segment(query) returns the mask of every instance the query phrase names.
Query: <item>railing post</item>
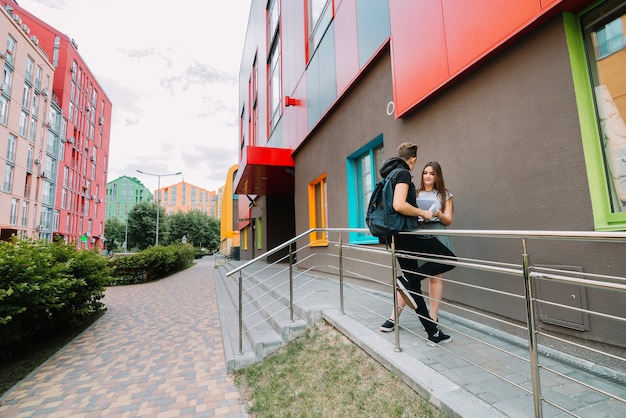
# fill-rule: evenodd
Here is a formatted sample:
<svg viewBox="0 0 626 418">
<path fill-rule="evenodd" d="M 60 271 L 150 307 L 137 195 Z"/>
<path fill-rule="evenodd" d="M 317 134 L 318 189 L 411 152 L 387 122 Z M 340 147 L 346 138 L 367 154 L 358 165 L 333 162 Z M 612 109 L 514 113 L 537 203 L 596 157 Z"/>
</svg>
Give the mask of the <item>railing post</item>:
<svg viewBox="0 0 626 418">
<path fill-rule="evenodd" d="M 536 336 L 534 307 L 530 276 L 530 267 L 529 256 L 527 252 L 527 244 L 524 237 L 522 240 L 523 252 L 522 257 L 525 294 L 528 326 L 529 340 L 529 349 L 534 402 L 535 417 L 542 418 L 541 390 L 540 377 L 539 370 L 537 341 Z"/>
<path fill-rule="evenodd" d="M 394 351 L 401 352 L 402 348 L 400 347 L 399 332 L 399 321 L 398 302 L 397 293 L 396 270 L 396 265 L 395 240 L 395 236 L 392 236 L 391 241 L 391 258 L 392 266 L 391 264 L 392 277 L 393 299 L 393 308 L 395 313 L 394 320 L 395 347 Z"/>
<path fill-rule="evenodd" d="M 239 324 L 238 329 L 238 354 L 241 355 L 243 354 L 243 340 L 242 342 L 243 334 L 243 325 L 242 321 L 243 321 L 242 291 L 243 287 L 242 282 L 243 280 L 242 275 L 242 271 L 239 272 L 238 295 L 238 305 L 239 303 L 238 311 L 239 321 L 238 319 Z"/>
<path fill-rule="evenodd" d="M 342 235 L 340 231 L 339 236 L 339 282 L 340 290 L 339 288 L 340 294 L 340 314 L 344 314 L 344 289 L 343 268 L 343 264 L 342 249 L 343 251 L 342 242 Z"/>
<path fill-rule="evenodd" d="M 292 245 L 289 245 L 289 286 L 290 300 L 289 304 L 290 312 L 290 322 L 294 322 L 293 298 L 293 256 Z"/>
</svg>

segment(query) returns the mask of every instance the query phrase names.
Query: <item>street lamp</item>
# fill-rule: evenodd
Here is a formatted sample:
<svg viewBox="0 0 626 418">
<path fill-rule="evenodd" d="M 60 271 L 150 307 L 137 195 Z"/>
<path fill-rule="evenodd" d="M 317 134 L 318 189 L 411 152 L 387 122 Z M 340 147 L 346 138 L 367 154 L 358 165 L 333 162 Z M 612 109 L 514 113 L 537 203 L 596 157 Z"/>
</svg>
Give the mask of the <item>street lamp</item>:
<svg viewBox="0 0 626 418">
<path fill-rule="evenodd" d="M 167 176 L 173 176 L 182 174 L 182 172 L 179 172 L 167 174 L 155 174 L 146 172 L 139 170 L 135 170 L 139 173 L 147 175 L 156 176 L 158 180 L 157 193 L 157 206 L 156 227 L 156 231 L 155 246 L 159 246 L 159 224 L 160 202 L 160 178 Z"/>
</svg>

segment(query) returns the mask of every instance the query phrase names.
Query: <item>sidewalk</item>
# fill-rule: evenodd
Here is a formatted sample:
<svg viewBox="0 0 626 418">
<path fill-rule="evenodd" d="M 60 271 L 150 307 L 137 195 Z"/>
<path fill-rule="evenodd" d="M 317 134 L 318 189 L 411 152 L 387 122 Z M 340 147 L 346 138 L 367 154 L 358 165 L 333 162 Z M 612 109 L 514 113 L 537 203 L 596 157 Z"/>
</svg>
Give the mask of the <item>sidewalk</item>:
<svg viewBox="0 0 626 418">
<path fill-rule="evenodd" d="M 371 290 L 355 286 L 346 286 L 344 290 L 344 315 L 339 311 L 339 288 L 336 280 L 298 273 L 294 275 L 294 301 L 301 318 L 322 317 L 334 326 L 448 416 L 465 417 L 535 417 L 529 356 L 525 340 L 448 313 L 440 312 L 440 327 L 453 338 L 451 343 L 434 347 L 427 346 L 424 331 L 414 312 L 406 311 L 400 318 L 400 351 L 396 350 L 395 333 L 381 333 L 379 328 L 392 310 L 391 292 Z M 619 370 L 615 370 L 540 346 L 540 377 L 543 399 L 572 411 L 573 415 L 564 412 L 546 402 L 542 402 L 543 417 L 626 417 L 626 374 Z M 278 293 L 288 274 L 283 272 L 285 265 L 268 266 L 262 263 L 257 267 L 250 268 L 249 274 L 264 267 L 260 274 L 254 274 L 258 281 L 255 287 L 265 280 L 262 288 Z M 236 290 L 235 277 L 225 278 L 226 273 L 242 263 L 232 262 L 216 275 L 216 279 L 224 281 L 218 285 L 218 300 L 229 299 Z M 228 366 L 246 357 L 237 353 L 234 325 L 223 322 L 222 326 L 231 329 L 231 346 L 225 345 Z M 554 370 L 612 395 L 608 396 L 554 374 L 547 369 Z M 221 304 L 221 316 L 236 319 L 236 312 L 224 313 L 225 304 Z M 229 285 L 231 295 L 222 294 Z"/>
<path fill-rule="evenodd" d="M 224 350 L 217 304 L 212 259 L 206 257 L 191 268 L 161 280 L 145 284 L 107 288 L 104 302 L 108 309 L 105 315 L 41 366 L 6 393 L 0 400 L 0 417 L 189 417 L 222 417 L 237 418 L 246 416 L 245 409 L 240 403 L 238 389 L 226 372 Z"/>
</svg>

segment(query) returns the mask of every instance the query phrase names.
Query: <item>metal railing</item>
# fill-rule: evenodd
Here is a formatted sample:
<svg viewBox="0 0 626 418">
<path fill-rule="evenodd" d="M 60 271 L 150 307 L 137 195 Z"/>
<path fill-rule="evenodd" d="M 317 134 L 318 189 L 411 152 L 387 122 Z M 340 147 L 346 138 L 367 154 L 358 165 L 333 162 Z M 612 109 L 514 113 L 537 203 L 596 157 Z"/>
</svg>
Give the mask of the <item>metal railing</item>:
<svg viewBox="0 0 626 418">
<path fill-rule="evenodd" d="M 441 300 L 441 304 L 491 321 L 525 335 L 528 358 L 498 347 L 490 346 L 513 358 L 523 361 L 530 366 L 532 390 L 503 377 L 463 355 L 459 357 L 533 396 L 535 417 L 543 417 L 542 404 L 546 404 L 571 415 L 576 416 L 564 406 L 543 397 L 540 371 L 551 373 L 572 383 L 581 385 L 621 404 L 626 408 L 626 400 L 619 395 L 589 384 L 545 365 L 540 365 L 538 339 L 548 340 L 580 350 L 586 350 L 619 363 L 626 369 L 626 360 L 621 353 L 616 354 L 561 336 L 557 333 L 537 328 L 539 307 L 549 307 L 572 311 L 606 320 L 615 321 L 622 327 L 626 322 L 626 310 L 617 315 L 571 306 L 541 298 L 536 293 L 537 283 L 542 281 L 567 284 L 611 292 L 626 292 L 626 279 L 622 274 L 602 274 L 535 265 L 531 263 L 528 245 L 529 240 L 564 242 L 599 242 L 626 243 L 626 233 L 601 232 L 486 230 L 459 230 L 447 229 L 410 232 L 406 234 L 425 235 L 445 235 L 453 237 L 489 239 L 508 239 L 519 240 L 521 264 L 472 258 L 437 259 L 439 263 L 453 265 L 461 269 L 466 269 L 521 279 L 523 283 L 523 294 L 500 289 L 496 285 L 485 286 L 448 279 L 442 279 L 457 286 L 524 302 L 526 319 L 524 323 Z M 337 289 L 339 310 L 344 315 L 346 277 L 364 282 L 392 287 L 394 312 L 398 312 L 398 299 L 396 293 L 397 258 L 413 258 L 419 261 L 433 261 L 427 254 L 396 252 L 394 242 L 389 249 L 380 246 L 345 244 L 342 237 L 347 234 L 368 234 L 368 229 L 338 228 L 321 229 L 317 228 L 305 232 L 228 272 L 226 277 L 238 274 L 238 335 L 239 354 L 243 352 L 243 337 L 244 279 L 264 276 L 263 270 L 274 267 L 279 263 L 288 263 L 288 267 L 272 274 L 272 279 L 279 275 L 285 277 L 284 284 L 289 286 L 287 307 L 291 322 L 294 317 L 294 269 L 300 275 L 312 272 L 338 279 Z M 328 236 L 338 234 L 338 241 L 328 241 L 328 248 L 318 249 L 309 246 L 309 237 L 315 232 L 325 232 Z M 269 264 L 251 274 L 244 275 L 244 271 L 282 251 L 286 254 L 273 263 Z M 378 281 L 375 274 L 363 274 L 363 265 L 387 271 L 391 280 L 385 283 Z M 401 351 L 399 325 L 394 328 L 396 351 Z M 490 344 L 474 338 L 477 343 Z M 360 269 L 350 269 L 359 263 Z M 301 252 L 305 257 L 297 257 Z"/>
<path fill-rule="evenodd" d="M 230 249 L 229 251 L 223 250 L 222 250 L 215 252 L 213 255 L 215 266 L 218 266 L 225 265 L 227 261 L 230 257 Z"/>
</svg>

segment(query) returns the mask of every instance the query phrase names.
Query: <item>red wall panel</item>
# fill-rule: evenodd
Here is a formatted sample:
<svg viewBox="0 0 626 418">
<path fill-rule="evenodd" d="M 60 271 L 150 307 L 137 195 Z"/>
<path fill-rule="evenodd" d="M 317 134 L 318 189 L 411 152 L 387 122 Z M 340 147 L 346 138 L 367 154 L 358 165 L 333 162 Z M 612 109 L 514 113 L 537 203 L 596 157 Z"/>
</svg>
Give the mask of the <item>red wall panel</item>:
<svg viewBox="0 0 626 418">
<path fill-rule="evenodd" d="M 441 0 L 416 1 L 410 0 L 390 1 L 392 70 L 394 79 L 394 93 L 396 113 L 402 113 L 415 104 L 417 99 L 427 95 L 448 78 L 448 69 Z"/>
<path fill-rule="evenodd" d="M 450 71 L 455 74 L 486 53 L 519 31 L 530 20 L 539 15 L 541 10 L 539 0 L 508 0 L 504 3 L 500 0 L 442 0 Z"/>
<path fill-rule="evenodd" d="M 356 14 L 356 0 L 343 0 L 335 11 L 334 19 L 335 21 L 335 46 L 336 72 L 337 92 L 341 93 L 350 83 L 359 70 L 358 41 Z"/>
<path fill-rule="evenodd" d="M 579 8 L 587 2 L 572 0 L 431 0 L 425 1 L 395 0 L 389 2 L 391 23 L 391 49 L 396 117 L 402 116 L 435 92 L 530 26 L 559 12 Z"/>
</svg>

